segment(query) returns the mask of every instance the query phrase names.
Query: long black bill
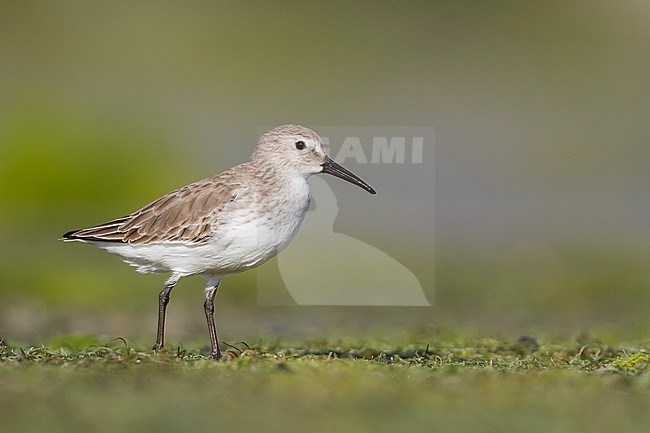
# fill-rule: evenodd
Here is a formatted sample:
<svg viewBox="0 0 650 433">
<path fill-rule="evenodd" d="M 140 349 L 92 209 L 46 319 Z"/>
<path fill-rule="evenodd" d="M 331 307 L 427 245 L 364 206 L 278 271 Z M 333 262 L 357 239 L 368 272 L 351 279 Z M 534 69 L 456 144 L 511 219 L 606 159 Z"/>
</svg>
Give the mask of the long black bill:
<svg viewBox="0 0 650 433">
<path fill-rule="evenodd" d="M 325 161 L 322 165 L 323 168 L 322 173 L 327 173 L 335 176 L 350 182 L 364 189 L 372 194 L 376 194 L 375 190 L 365 182 L 357 176 L 346 169 L 337 163 L 327 156 L 326 155 Z"/>
</svg>

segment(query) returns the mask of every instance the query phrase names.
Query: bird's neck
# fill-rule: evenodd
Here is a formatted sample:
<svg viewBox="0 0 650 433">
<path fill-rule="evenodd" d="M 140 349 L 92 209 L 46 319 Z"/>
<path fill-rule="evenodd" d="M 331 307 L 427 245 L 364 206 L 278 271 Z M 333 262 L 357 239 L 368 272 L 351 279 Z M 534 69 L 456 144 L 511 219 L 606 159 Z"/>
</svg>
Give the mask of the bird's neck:
<svg viewBox="0 0 650 433">
<path fill-rule="evenodd" d="M 289 169 L 281 164 L 270 164 L 267 162 L 253 159 L 255 160 L 250 161 L 250 168 L 254 174 L 265 183 L 281 183 L 301 184 L 306 183 L 307 176 Z"/>
</svg>

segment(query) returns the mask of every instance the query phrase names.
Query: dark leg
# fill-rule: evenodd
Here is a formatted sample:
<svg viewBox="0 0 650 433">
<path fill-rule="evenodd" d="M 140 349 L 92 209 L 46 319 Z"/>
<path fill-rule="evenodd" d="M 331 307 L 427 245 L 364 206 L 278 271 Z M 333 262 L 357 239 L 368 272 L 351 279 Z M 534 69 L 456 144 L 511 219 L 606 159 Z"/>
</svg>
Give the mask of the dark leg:
<svg viewBox="0 0 650 433">
<path fill-rule="evenodd" d="M 215 360 L 221 359 L 221 354 L 219 346 L 216 328 L 214 320 L 214 299 L 221 279 L 220 278 L 216 280 L 210 280 L 204 294 L 206 297 L 204 305 L 204 309 L 207 321 L 211 345 L 211 349 L 210 356 Z"/>
<path fill-rule="evenodd" d="M 166 282 L 165 288 L 159 293 L 159 311 L 158 320 L 157 337 L 156 342 L 153 348 L 154 351 L 158 351 L 164 347 L 164 332 L 166 309 L 170 299 L 170 293 L 181 277 L 173 274 Z"/>
</svg>

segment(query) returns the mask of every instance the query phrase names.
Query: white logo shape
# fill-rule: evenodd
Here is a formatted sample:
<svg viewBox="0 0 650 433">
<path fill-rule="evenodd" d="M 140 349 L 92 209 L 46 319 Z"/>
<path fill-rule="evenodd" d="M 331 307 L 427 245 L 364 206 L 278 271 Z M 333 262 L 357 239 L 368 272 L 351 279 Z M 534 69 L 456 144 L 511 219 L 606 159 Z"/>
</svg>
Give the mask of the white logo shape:
<svg viewBox="0 0 650 433">
<path fill-rule="evenodd" d="M 297 236 L 289 247 L 277 257 L 279 272 L 291 297 L 299 305 L 413 306 L 431 306 L 418 280 L 409 269 L 381 250 L 352 237 L 341 233 L 335 233 L 333 227 L 338 211 L 336 196 L 325 180 L 314 176 L 310 180 L 312 196 L 316 209 L 308 213 Z"/>
</svg>

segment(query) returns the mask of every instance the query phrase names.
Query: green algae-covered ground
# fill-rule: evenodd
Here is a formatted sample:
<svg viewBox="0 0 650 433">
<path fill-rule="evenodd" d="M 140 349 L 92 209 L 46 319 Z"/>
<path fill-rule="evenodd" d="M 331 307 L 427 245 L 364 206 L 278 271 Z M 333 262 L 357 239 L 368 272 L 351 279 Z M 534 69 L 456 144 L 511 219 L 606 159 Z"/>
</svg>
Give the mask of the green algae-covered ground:
<svg viewBox="0 0 650 433">
<path fill-rule="evenodd" d="M 650 389 L 649 348 L 645 344 L 612 346 L 597 341 L 560 343 L 525 336 L 514 342 L 491 340 L 438 339 L 388 347 L 372 342 L 299 341 L 274 345 L 261 343 L 257 348 L 241 343 L 227 349 L 228 362 L 213 362 L 197 349 L 175 348 L 160 354 L 137 350 L 121 339 L 80 347 L 93 337 L 64 336 L 53 340 L 51 346 L 31 347 L 8 344 L 0 347 L 0 430 L 10 432 L 136 432 L 194 432 L 217 431 L 244 432 L 336 431 L 411 432 L 500 432 L 511 431 L 544 432 L 642 432 L 650 425 Z"/>
</svg>

